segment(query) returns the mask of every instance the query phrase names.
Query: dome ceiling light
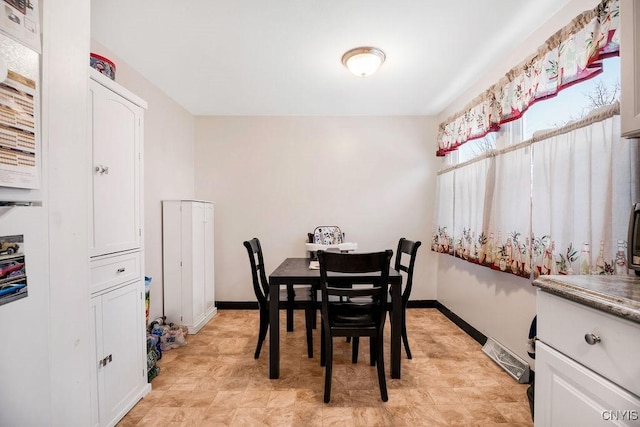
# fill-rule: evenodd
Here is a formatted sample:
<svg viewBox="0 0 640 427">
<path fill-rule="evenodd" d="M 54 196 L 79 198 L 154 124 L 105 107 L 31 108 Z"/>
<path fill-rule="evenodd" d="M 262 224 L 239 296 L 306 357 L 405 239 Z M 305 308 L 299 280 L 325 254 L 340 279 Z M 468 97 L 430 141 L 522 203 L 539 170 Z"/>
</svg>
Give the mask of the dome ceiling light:
<svg viewBox="0 0 640 427">
<path fill-rule="evenodd" d="M 349 69 L 353 74 L 361 77 L 365 77 L 370 75 L 377 71 L 379 67 L 383 64 L 386 58 L 385 54 L 381 49 L 373 47 L 357 47 L 346 52 L 342 57 L 342 62 L 345 67 Z"/>
</svg>

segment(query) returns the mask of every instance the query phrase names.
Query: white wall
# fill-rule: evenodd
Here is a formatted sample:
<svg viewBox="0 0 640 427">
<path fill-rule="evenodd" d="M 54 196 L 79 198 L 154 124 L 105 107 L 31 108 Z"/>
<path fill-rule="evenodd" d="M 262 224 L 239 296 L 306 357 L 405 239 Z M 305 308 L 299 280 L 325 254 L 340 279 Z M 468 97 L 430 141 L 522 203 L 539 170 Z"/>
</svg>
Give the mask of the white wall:
<svg viewBox="0 0 640 427">
<path fill-rule="evenodd" d="M 527 339 L 530 323 L 535 313 L 535 290 L 528 280 L 482 267 L 445 255 L 439 255 L 437 282 L 437 300 L 486 336 L 491 336 L 534 366 L 533 360 L 529 358 L 526 352 Z M 499 63 L 462 96 L 457 99 L 438 116 L 438 124 L 458 111 L 479 94 L 495 83 L 509 70 L 520 63 L 536 50 L 549 37 L 583 11 L 591 9 L 598 4 L 599 0 L 574 0 L 543 25 L 524 42 L 513 50 L 503 61 Z"/>
<path fill-rule="evenodd" d="M 0 356 L 0 426 L 85 426 L 89 424 L 90 399 L 90 372 L 88 314 L 89 301 L 87 287 L 89 276 L 88 262 L 87 215 L 88 199 L 86 126 L 89 36 L 89 4 L 80 0 L 48 0 L 42 4 L 43 41 L 41 89 L 42 99 L 42 207 L 27 207 L 4 209 L 0 215 L 0 234 L 10 230 L 24 235 L 26 264 L 29 286 L 29 297 L 0 307 L 0 322 L 4 327 Z"/>
<path fill-rule="evenodd" d="M 51 399 L 52 381 L 48 355 L 51 351 L 50 335 L 52 328 L 49 323 L 49 298 L 50 294 L 48 272 L 48 224 L 46 207 L 16 207 L 12 208 L 0 208 L 0 235 L 23 234 L 26 266 L 26 272 L 28 276 L 28 297 L 0 306 L 0 324 L 5 325 L 0 353 L 0 413 L 0 425 L 6 426 L 29 425 L 46 425 L 45 421 L 51 417 Z M 35 412 L 27 403 L 32 400 L 37 403 Z"/>
<path fill-rule="evenodd" d="M 78 0 L 55 0 L 44 2 L 43 51 L 43 136 L 48 142 L 49 237 L 50 331 L 51 352 L 48 357 L 51 373 L 51 396 L 52 414 L 42 425 L 82 426 L 88 424 L 90 415 L 90 364 L 93 360 L 89 343 L 89 295 L 86 287 L 89 282 L 88 255 L 88 205 L 89 173 L 87 131 L 88 68 L 87 57 L 89 46 L 89 2 Z M 24 399 L 24 410 L 33 413 L 39 404 L 29 396 Z M 34 357 L 43 358 L 43 353 L 35 353 Z M 25 340 L 33 340 L 34 336 L 24 336 Z M 34 378 L 37 387 L 40 379 Z"/>
<path fill-rule="evenodd" d="M 162 234 L 161 199 L 189 199 L 194 197 L 194 117 L 112 52 L 96 41 L 91 40 L 91 51 L 106 57 L 116 63 L 116 81 L 148 102 L 148 108 L 145 112 L 144 141 L 144 221 L 145 243 L 145 275 L 152 277 L 150 296 L 150 320 L 162 315 L 163 298 L 162 293 Z"/>
<path fill-rule="evenodd" d="M 435 119 L 427 117 L 198 117 L 196 121 L 196 198 L 215 201 L 215 257 L 216 301 L 254 301 L 249 265 L 243 241 L 255 237 L 260 238 L 265 254 L 266 270 L 271 271 L 287 257 L 305 257 L 305 236 L 319 225 L 339 225 L 349 241 L 357 242 L 361 251 L 374 251 L 389 248 L 395 251 L 400 237 L 423 241 L 424 245 L 418 252 L 412 299 L 436 299 L 436 256 L 428 250 L 432 217 L 436 160 L 434 142 L 427 137 L 436 133 Z"/>
</svg>

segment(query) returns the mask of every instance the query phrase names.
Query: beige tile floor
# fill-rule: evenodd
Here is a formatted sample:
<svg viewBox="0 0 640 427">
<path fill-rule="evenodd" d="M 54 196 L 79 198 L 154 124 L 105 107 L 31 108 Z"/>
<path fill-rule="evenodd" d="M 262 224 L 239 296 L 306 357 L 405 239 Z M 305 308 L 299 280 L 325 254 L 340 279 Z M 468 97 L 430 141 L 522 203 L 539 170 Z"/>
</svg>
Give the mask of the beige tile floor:
<svg viewBox="0 0 640 427">
<path fill-rule="evenodd" d="M 303 313 L 296 311 L 296 331 L 284 332 L 284 312 L 281 313 L 281 375 L 279 380 L 268 380 L 268 335 L 259 360 L 253 359 L 258 329 L 258 311 L 223 310 L 196 335 L 188 335 L 188 346 L 164 352 L 158 364 L 162 371 L 152 382 L 152 391 L 124 417 L 119 426 L 428 426 L 532 426 L 525 386 L 516 382 L 481 351 L 481 346 L 435 309 L 410 309 L 407 316 L 408 330 L 413 359 L 402 358 L 402 379 L 389 379 L 388 338 L 385 347 L 389 402 L 380 401 L 376 369 L 368 364 L 368 341 L 361 342 L 359 364 L 351 364 L 349 343 L 337 338 L 334 347 L 334 368 L 331 403 L 323 404 L 324 369 L 319 366 L 319 328 L 314 331 L 314 359 L 307 358 Z"/>
</svg>

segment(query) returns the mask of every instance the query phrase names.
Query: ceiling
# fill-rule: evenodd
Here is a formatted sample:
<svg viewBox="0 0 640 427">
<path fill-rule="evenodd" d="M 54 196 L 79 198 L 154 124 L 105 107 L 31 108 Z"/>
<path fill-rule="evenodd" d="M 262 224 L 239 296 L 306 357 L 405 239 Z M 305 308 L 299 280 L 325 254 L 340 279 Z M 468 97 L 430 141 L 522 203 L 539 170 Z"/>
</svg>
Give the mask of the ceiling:
<svg viewBox="0 0 640 427">
<path fill-rule="evenodd" d="M 193 115 L 436 115 L 488 70 L 570 0 L 190 0 L 92 0 L 92 37 L 135 69 Z M 364 44 L 385 50 L 387 60 L 376 74 L 363 79 L 353 75 L 340 63 L 343 52 Z"/>
</svg>

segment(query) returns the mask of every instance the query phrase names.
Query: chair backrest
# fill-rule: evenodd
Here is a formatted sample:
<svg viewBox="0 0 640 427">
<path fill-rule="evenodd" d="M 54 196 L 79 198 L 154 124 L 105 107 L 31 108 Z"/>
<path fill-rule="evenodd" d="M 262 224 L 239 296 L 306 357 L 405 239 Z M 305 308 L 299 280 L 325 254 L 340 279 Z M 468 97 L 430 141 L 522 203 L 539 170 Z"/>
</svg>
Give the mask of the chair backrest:
<svg viewBox="0 0 640 427">
<path fill-rule="evenodd" d="M 268 302 L 269 286 L 265 271 L 265 267 L 264 263 L 263 254 L 260 242 L 258 238 L 254 238 L 248 241 L 244 241 L 243 245 L 246 247 L 250 262 L 251 268 L 254 291 L 259 304 L 261 307 L 265 307 Z"/>
<path fill-rule="evenodd" d="M 339 306 L 341 312 L 345 311 L 350 305 L 362 312 L 362 310 L 368 310 L 373 315 L 380 327 L 384 324 L 385 310 L 384 304 L 386 300 L 390 263 L 393 253 L 392 249 L 380 252 L 370 253 L 357 253 L 353 254 L 318 251 L 318 257 L 320 268 L 323 316 L 330 319 L 332 315 L 332 306 Z M 350 287 L 345 285 L 349 284 L 349 274 L 361 274 L 364 273 L 379 273 L 371 275 L 371 287 Z M 347 297 L 341 303 L 330 303 L 337 299 L 332 297 Z M 348 302 L 354 298 L 361 298 L 356 302 Z M 360 297 L 369 297 L 368 303 L 362 303 L 368 299 Z M 328 273 L 341 273 L 336 275 Z"/>
<path fill-rule="evenodd" d="M 417 251 L 421 245 L 420 241 L 413 242 L 403 237 L 399 240 L 394 267 L 398 272 L 405 272 L 407 276 L 406 282 L 402 296 L 403 301 L 406 305 L 410 295 L 412 287 L 412 281 Z M 408 256 L 408 264 L 407 261 L 407 257 L 403 257 L 403 253 Z"/>
</svg>

